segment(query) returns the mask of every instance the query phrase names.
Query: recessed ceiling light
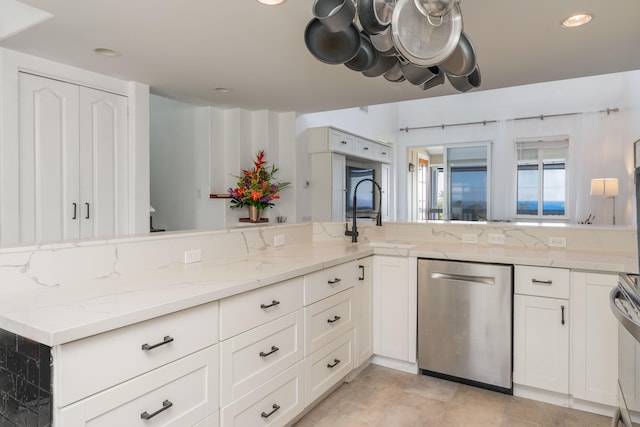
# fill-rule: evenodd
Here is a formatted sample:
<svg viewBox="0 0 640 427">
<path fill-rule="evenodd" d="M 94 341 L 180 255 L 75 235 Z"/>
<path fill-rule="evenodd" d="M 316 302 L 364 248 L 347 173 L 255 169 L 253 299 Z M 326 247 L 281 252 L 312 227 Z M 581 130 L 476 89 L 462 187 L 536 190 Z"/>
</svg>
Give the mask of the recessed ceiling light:
<svg viewBox="0 0 640 427">
<path fill-rule="evenodd" d="M 217 87 L 219 88 L 215 88 L 214 90 L 219 93 L 229 93 L 233 91 L 232 89 L 223 87 Z"/>
<path fill-rule="evenodd" d="M 278 5 L 282 4 L 285 0 L 258 0 L 259 3 L 271 6 Z"/>
<path fill-rule="evenodd" d="M 120 55 L 120 53 L 114 50 L 107 48 L 95 48 L 94 51 L 97 54 L 104 56 L 111 57 L 115 57 Z"/>
<path fill-rule="evenodd" d="M 567 28 L 571 28 L 580 26 L 586 24 L 592 20 L 593 16 L 589 14 L 577 14 L 567 18 L 562 22 L 562 26 Z"/>
</svg>

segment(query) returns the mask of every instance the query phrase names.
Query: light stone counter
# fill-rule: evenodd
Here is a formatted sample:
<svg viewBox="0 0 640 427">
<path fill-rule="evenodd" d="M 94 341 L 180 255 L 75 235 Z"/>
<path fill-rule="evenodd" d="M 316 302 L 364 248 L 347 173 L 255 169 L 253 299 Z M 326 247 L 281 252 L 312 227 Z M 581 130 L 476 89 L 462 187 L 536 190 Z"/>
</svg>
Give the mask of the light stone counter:
<svg viewBox="0 0 640 427">
<path fill-rule="evenodd" d="M 443 238 L 425 236 L 415 230 L 425 231 L 424 225 L 373 227 L 362 226 L 360 243 L 353 244 L 343 236 L 344 223 L 256 227 L 245 229 L 189 233 L 180 233 L 103 241 L 76 242 L 0 251 L 0 328 L 50 346 L 61 344 L 264 286 L 349 261 L 375 254 L 556 267 L 603 272 L 638 272 L 636 253 L 623 253 L 545 248 L 537 244 L 516 246 L 510 245 L 499 246 L 483 244 L 467 245 L 456 242 L 455 233 L 449 233 Z M 202 249 L 203 262 L 183 264 L 181 258 L 186 249 Z M 285 234 L 287 244 L 275 248 L 271 243 L 276 234 Z M 385 241 L 388 247 L 371 247 L 367 241 Z M 412 247 L 393 248 L 391 242 L 411 243 Z"/>
</svg>

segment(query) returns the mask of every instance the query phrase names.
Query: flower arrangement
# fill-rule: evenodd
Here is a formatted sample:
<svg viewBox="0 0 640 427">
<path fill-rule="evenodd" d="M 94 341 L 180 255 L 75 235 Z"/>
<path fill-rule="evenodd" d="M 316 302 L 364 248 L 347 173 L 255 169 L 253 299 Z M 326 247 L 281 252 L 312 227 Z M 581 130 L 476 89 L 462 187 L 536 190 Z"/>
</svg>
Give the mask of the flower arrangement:
<svg viewBox="0 0 640 427">
<path fill-rule="evenodd" d="M 281 198 L 278 193 L 291 184 L 287 182 L 280 182 L 274 179 L 274 175 L 280 170 L 274 166 L 268 167 L 265 158 L 265 154 L 262 149 L 257 155 L 256 161 L 254 161 L 254 168 L 250 170 L 243 170 L 241 176 L 235 176 L 238 179 L 236 188 L 229 188 L 228 192 L 232 198 L 231 203 L 231 208 L 234 209 L 242 208 L 246 206 L 253 206 L 260 210 L 274 206 L 273 200 Z"/>
</svg>

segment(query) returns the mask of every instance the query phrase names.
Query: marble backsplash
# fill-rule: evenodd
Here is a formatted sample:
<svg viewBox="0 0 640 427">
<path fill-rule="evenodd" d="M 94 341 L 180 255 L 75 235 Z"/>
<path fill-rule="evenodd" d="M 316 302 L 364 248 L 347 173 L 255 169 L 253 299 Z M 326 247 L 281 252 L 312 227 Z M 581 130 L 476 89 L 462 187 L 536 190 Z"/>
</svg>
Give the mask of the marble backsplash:
<svg viewBox="0 0 640 427">
<path fill-rule="evenodd" d="M 19 292 L 35 286 L 55 286 L 59 284 L 129 274 L 184 262 L 184 251 L 200 248 L 203 261 L 228 261 L 230 257 L 243 257 L 269 250 L 278 251 L 273 242 L 276 235 L 284 235 L 285 245 L 340 239 L 349 242 L 351 238 L 344 236 L 345 223 L 284 224 L 204 231 L 162 233 L 105 240 L 89 240 L 0 249 L 0 294 Z M 504 235 L 504 243 L 500 248 L 550 249 L 549 238 L 558 237 L 566 239 L 566 248 L 553 247 L 553 251 L 604 253 L 608 255 L 637 256 L 635 228 L 603 228 L 588 226 L 565 226 L 559 227 L 509 223 L 386 223 L 380 228 L 371 223 L 358 223 L 359 242 L 374 241 L 427 242 L 456 245 L 475 245 L 479 247 L 496 247 L 488 243 L 490 234 Z M 465 243 L 462 236 L 467 238 L 475 234 L 478 243 Z"/>
</svg>

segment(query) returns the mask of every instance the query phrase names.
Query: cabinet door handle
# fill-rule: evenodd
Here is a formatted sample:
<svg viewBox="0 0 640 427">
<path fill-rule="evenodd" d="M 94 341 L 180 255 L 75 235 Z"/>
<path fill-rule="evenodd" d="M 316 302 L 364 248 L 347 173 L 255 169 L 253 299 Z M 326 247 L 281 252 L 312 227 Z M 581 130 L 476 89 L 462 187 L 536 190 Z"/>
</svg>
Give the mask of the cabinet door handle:
<svg viewBox="0 0 640 427">
<path fill-rule="evenodd" d="M 168 400 L 164 400 L 162 404 L 162 408 L 161 408 L 150 414 L 146 411 L 140 414 L 140 417 L 145 420 L 149 420 L 157 415 L 173 406 L 172 402 Z"/>
<path fill-rule="evenodd" d="M 275 300 L 271 300 L 273 301 L 269 304 L 261 304 L 260 307 L 261 309 L 265 309 L 276 306 L 280 304 L 280 301 Z"/>
<path fill-rule="evenodd" d="M 361 274 L 358 280 L 362 281 L 365 280 L 365 267 L 363 265 L 359 265 L 359 267 Z"/>
<path fill-rule="evenodd" d="M 89 203 L 85 203 L 86 207 L 86 215 L 85 219 L 90 219 L 90 205 Z"/>
<path fill-rule="evenodd" d="M 335 314 L 333 319 L 328 319 L 327 322 L 330 323 L 334 323 L 341 319 L 341 317 L 336 315 Z"/>
<path fill-rule="evenodd" d="M 336 278 L 332 280 L 328 280 L 328 282 L 327 283 L 331 285 L 336 284 L 342 281 L 341 280 L 340 278 Z"/>
<path fill-rule="evenodd" d="M 561 307 L 561 325 L 565 325 L 565 307 L 563 304 Z"/>
<path fill-rule="evenodd" d="M 338 359 L 334 359 L 333 363 L 331 363 L 327 364 L 327 368 L 333 368 L 338 365 L 341 361 Z"/>
<path fill-rule="evenodd" d="M 281 408 L 280 407 L 280 406 L 276 404 L 273 404 L 272 409 L 273 410 L 268 413 L 264 412 L 261 413 L 261 417 L 266 418 L 268 418 Z"/>
<path fill-rule="evenodd" d="M 266 357 L 280 350 L 279 349 L 279 348 L 275 346 L 272 346 L 269 352 L 262 352 L 262 351 L 259 353 L 260 357 Z"/>
<path fill-rule="evenodd" d="M 73 215 L 72 219 L 74 220 L 77 219 L 77 203 L 73 202 L 75 203 L 72 203 L 73 207 Z"/>
<path fill-rule="evenodd" d="M 143 344 L 141 347 L 142 350 L 147 351 L 151 350 L 169 343 L 175 341 L 173 340 L 175 339 L 170 336 L 165 336 L 162 342 L 151 345 L 147 343 Z"/>
<path fill-rule="evenodd" d="M 552 280 L 539 280 L 534 278 L 530 281 L 534 284 L 547 285 L 552 285 Z"/>
<path fill-rule="evenodd" d="M 341 140 L 341 144 L 345 145 L 348 143 L 344 140 Z"/>
<path fill-rule="evenodd" d="M 369 147 L 364 147 L 364 150 L 369 150 Z"/>
</svg>

